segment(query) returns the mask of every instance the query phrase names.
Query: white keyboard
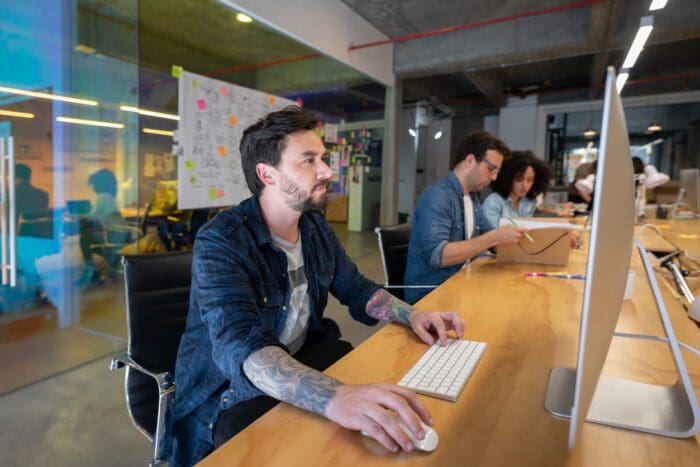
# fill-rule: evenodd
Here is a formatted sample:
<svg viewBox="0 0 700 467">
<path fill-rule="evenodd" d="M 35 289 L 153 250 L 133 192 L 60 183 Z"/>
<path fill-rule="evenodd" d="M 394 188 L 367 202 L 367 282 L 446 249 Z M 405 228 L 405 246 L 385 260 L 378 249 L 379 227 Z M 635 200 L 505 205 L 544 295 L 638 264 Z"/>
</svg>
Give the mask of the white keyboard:
<svg viewBox="0 0 700 467">
<path fill-rule="evenodd" d="M 474 370 L 485 352 L 487 344 L 482 342 L 448 339 L 446 347 L 441 346 L 437 343 L 431 346 L 406 374 L 398 384 L 419 393 L 426 395 L 451 401 L 456 401 Z"/>
</svg>

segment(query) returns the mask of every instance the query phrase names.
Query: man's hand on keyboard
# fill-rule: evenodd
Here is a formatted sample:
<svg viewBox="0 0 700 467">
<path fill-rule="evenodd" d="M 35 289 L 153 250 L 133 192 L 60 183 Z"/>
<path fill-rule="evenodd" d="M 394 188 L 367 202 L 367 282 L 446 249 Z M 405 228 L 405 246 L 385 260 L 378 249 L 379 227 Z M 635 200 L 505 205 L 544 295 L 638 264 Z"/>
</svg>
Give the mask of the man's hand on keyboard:
<svg viewBox="0 0 700 467">
<path fill-rule="evenodd" d="M 412 328 L 421 340 L 430 345 L 434 344 L 436 340 L 434 336 L 435 333 L 441 345 L 445 345 L 447 341 L 447 331 L 451 329 L 455 331 L 457 338 L 462 339 L 464 332 L 464 322 L 460 315 L 454 312 L 432 312 L 415 310 L 410 317 L 410 323 Z"/>
<path fill-rule="evenodd" d="M 413 433 L 416 439 L 422 439 L 423 435 L 420 420 L 432 427 L 433 422 L 426 408 L 413 391 L 388 383 L 374 383 L 362 385 L 341 385 L 337 387 L 336 393 L 326 407 L 326 416 L 340 425 L 346 428 L 365 432 L 392 452 L 396 452 L 400 448 L 409 452 L 413 447 L 409 438 L 399 425 L 396 418 L 388 409 L 396 413 Z"/>
</svg>

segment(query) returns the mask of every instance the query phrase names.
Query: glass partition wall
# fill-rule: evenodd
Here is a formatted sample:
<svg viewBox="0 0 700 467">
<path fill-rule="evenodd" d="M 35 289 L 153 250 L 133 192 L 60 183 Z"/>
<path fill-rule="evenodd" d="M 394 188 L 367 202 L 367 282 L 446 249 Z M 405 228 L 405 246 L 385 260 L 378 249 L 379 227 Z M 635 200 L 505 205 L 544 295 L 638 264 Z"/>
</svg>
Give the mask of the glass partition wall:
<svg viewBox="0 0 700 467">
<path fill-rule="evenodd" d="M 0 137 L 15 159 L 8 174 L 4 202 L 15 201 L 15 218 L 11 219 L 9 204 L 1 212 L 16 225 L 16 283 L 0 286 L 0 395 L 126 347 L 126 331 L 123 288 L 119 259 L 122 254 L 155 252 L 191 248 L 197 228 L 217 211 L 206 206 L 196 210 L 178 210 L 176 157 L 173 153 L 172 132 L 177 128 L 178 86 L 173 67 L 295 100 L 317 114 L 320 121 L 339 125 L 337 138 L 326 138 L 329 151 L 337 155 L 336 191 L 347 190 L 348 176 L 365 164 L 378 165 L 382 130 L 363 123 L 383 120 L 385 88 L 353 70 L 253 21 L 247 23 L 237 12 L 216 1 L 58 0 L 43 2 L 40 16 L 32 2 L 0 1 L 0 48 L 4 60 L 0 68 Z"/>
</svg>

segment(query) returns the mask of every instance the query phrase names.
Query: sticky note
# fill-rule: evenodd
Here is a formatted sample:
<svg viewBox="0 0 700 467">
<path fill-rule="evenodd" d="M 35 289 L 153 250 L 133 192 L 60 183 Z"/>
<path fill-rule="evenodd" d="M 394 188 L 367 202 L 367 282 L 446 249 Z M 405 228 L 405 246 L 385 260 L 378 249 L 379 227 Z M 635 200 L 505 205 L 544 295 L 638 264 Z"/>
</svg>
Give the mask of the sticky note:
<svg viewBox="0 0 700 467">
<path fill-rule="evenodd" d="M 224 197 L 225 193 L 223 188 L 216 189 L 217 197 L 220 198 Z"/>
<path fill-rule="evenodd" d="M 219 155 L 224 156 L 226 155 L 226 150 L 224 146 L 218 146 L 217 150 Z"/>
<path fill-rule="evenodd" d="M 198 80 L 192 80 L 191 84 L 194 89 L 198 88 L 199 87 L 199 83 Z"/>
<path fill-rule="evenodd" d="M 199 110 L 205 110 L 207 107 L 206 100 L 202 98 L 201 98 L 197 100 L 197 105 Z"/>
<path fill-rule="evenodd" d="M 171 70 L 171 75 L 176 78 L 181 78 L 183 71 L 183 67 L 181 66 L 176 65 L 172 65 Z"/>
<path fill-rule="evenodd" d="M 237 120 L 236 116 L 232 115 L 229 118 L 229 122 L 231 126 L 235 126 L 237 124 Z"/>
<path fill-rule="evenodd" d="M 276 100 L 275 96 L 268 96 L 268 103 L 272 105 L 274 105 L 276 101 Z"/>
<path fill-rule="evenodd" d="M 215 188 L 210 188 L 208 191 L 208 195 L 210 199 L 216 199 L 217 197 L 217 189 Z"/>
<path fill-rule="evenodd" d="M 346 138 L 342 138 L 342 143 L 343 145 L 347 145 L 347 140 Z"/>
<path fill-rule="evenodd" d="M 301 98 L 296 98 L 296 102 L 299 107 L 303 107 L 303 99 Z"/>
<path fill-rule="evenodd" d="M 193 161 L 188 159 L 189 160 L 185 160 L 185 168 L 189 169 L 193 169 L 194 167 L 194 163 Z"/>
<path fill-rule="evenodd" d="M 228 96 L 229 92 L 229 91 L 228 87 L 224 86 L 221 86 L 219 90 L 221 95 L 226 96 Z"/>
<path fill-rule="evenodd" d="M 190 184 L 194 185 L 195 183 L 196 185 L 196 180 L 197 180 L 195 176 L 190 176 L 189 180 Z"/>
</svg>

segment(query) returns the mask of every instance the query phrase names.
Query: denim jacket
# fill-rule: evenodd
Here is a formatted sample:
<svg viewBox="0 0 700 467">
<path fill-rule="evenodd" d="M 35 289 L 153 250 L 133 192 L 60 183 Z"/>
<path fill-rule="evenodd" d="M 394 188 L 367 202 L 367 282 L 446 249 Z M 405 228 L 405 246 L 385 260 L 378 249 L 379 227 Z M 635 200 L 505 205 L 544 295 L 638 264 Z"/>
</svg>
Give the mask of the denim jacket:
<svg viewBox="0 0 700 467">
<path fill-rule="evenodd" d="M 408 251 L 405 279 L 405 285 L 439 285 L 461 268 L 461 264 L 440 268 L 443 250 L 448 243 L 466 240 L 465 229 L 464 192 L 461 184 L 452 171 L 447 178 L 434 183 L 423 191 L 416 202 Z M 476 193 L 472 192 L 470 196 L 473 204 L 475 224 L 471 237 L 475 237 L 494 228 L 483 215 L 480 202 Z M 414 303 L 429 292 L 430 288 L 407 288 L 404 293 L 408 303 Z"/>
<path fill-rule="evenodd" d="M 490 224 L 495 227 L 498 227 L 501 218 L 514 217 L 532 217 L 536 210 L 536 200 L 525 197 L 520 198 L 518 204 L 518 210 L 515 209 L 510 198 L 504 198 L 498 193 L 495 192 L 488 195 L 483 204 L 483 213 Z"/>
<path fill-rule="evenodd" d="M 287 306 L 290 295 L 286 254 L 273 248 L 270 232 L 262 217 L 258 199 L 252 196 L 236 207 L 219 214 L 199 231 L 194 248 L 190 305 L 185 332 L 181 340 L 175 370 L 176 392 L 168 426 L 168 437 L 173 439 L 170 466 L 188 465 L 198 461 L 212 449 L 213 427 L 220 413 L 235 404 L 264 394 L 244 376 L 242 365 L 249 355 L 266 346 L 278 346 L 287 350 L 279 341 L 287 316 Z M 341 247 L 334 233 L 320 213 L 302 214 L 299 225 L 312 313 L 309 320 L 310 332 L 324 332 L 322 317 L 329 291 L 347 307 L 355 320 L 371 325 L 378 322 L 365 313 L 366 303 L 380 286 L 362 276 Z"/>
</svg>

